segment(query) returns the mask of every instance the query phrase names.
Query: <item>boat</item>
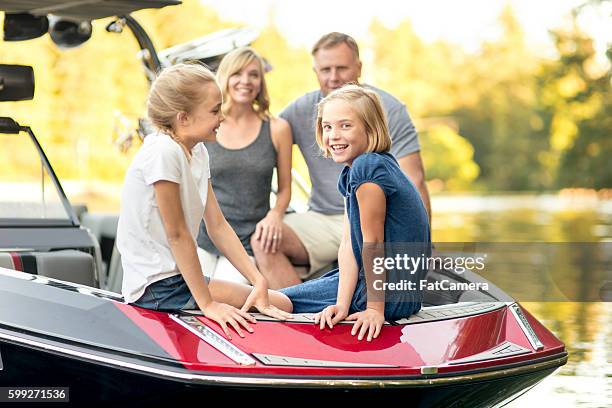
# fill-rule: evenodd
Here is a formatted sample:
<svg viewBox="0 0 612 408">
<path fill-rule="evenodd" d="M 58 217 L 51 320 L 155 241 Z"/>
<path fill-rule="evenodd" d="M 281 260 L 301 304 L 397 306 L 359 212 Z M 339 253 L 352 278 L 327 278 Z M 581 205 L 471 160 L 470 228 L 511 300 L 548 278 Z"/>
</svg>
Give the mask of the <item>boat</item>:
<svg viewBox="0 0 612 408">
<path fill-rule="evenodd" d="M 380 336 L 372 342 L 358 341 L 350 334 L 352 322 L 342 322 L 332 329 L 319 330 L 311 314 L 296 314 L 285 322 L 258 314 L 254 333 L 228 340 L 218 326 L 197 311 L 170 313 L 149 310 L 130 305 L 109 284 L 116 274 L 107 272 L 112 262 L 97 232 L 83 226 L 32 129 L 9 118 L 0 118 L 0 137 L 6 147 L 9 140 L 27 143 L 40 164 L 40 177 L 27 194 L 12 186 L 0 197 L 0 387 L 64 387 L 64 401 L 79 405 L 96 401 L 134 406 L 204 400 L 212 395 L 247 401 L 261 397 L 276 401 L 314 401 L 330 400 L 362 402 L 367 398 L 396 404 L 405 402 L 417 407 L 499 407 L 519 397 L 568 361 L 564 344 L 517 302 L 487 280 L 470 271 L 459 274 L 451 269 L 440 268 L 429 271 L 427 279 L 430 284 L 456 282 L 457 290 L 426 290 L 421 312 L 397 321 L 386 322 Z M 0 65 L 0 100 L 32 99 L 34 83 L 31 67 Z M 477 290 L 463 289 L 471 283 L 477 284 Z M 86 2 L 90 7 L 103 1 Z"/>
</svg>

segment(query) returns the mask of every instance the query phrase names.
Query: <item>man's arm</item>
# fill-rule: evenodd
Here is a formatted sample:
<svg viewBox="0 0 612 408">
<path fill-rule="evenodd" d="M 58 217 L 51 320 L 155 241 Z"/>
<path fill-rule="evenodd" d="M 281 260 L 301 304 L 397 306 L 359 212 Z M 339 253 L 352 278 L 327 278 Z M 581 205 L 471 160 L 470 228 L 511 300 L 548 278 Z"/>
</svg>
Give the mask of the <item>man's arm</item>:
<svg viewBox="0 0 612 408">
<path fill-rule="evenodd" d="M 390 134 L 392 141 L 391 153 L 395 156 L 402 170 L 405 174 L 413 183 L 419 192 L 428 214 L 430 224 L 431 226 L 431 207 L 429 193 L 425 181 L 425 174 L 420 152 L 420 146 L 416 129 L 404 104 L 398 102 L 387 111 L 387 116 Z"/>
<path fill-rule="evenodd" d="M 432 221 L 430 200 L 429 193 L 427 188 L 422 160 L 419 152 L 418 151 L 402 157 L 397 160 L 402 170 L 413 183 L 419 192 L 428 214 L 430 226 Z"/>
</svg>

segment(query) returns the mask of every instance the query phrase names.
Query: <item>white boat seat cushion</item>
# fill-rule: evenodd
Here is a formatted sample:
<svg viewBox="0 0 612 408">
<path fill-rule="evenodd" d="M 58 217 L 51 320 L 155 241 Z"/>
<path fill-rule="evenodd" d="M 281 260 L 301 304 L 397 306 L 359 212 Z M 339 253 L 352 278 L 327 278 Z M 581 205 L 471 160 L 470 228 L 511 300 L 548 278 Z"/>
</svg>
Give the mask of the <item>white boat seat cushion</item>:
<svg viewBox="0 0 612 408">
<path fill-rule="evenodd" d="M 22 252 L 0 253 L 0 266 L 24 272 L 89 286 L 96 287 L 96 277 L 93 256 L 87 253 L 75 250 L 60 250 L 62 251 L 42 252 Z"/>
</svg>

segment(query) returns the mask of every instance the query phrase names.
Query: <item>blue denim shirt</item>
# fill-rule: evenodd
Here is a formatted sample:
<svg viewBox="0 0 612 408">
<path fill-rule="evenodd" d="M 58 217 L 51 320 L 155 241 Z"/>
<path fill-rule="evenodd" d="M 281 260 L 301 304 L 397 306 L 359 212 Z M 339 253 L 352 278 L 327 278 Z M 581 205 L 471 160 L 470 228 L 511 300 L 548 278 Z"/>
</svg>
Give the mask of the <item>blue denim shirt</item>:
<svg viewBox="0 0 612 408">
<path fill-rule="evenodd" d="M 338 189 L 345 198 L 345 204 L 350 226 L 350 233 L 353 252 L 360 272 L 360 279 L 364 279 L 362 253 L 364 244 L 360 219 L 360 213 L 356 193 L 357 189 L 364 183 L 374 183 L 382 189 L 386 198 L 386 211 L 384 227 L 385 253 L 387 257 L 400 253 L 412 256 L 430 256 L 430 228 L 427 213 L 419 193 L 416 188 L 403 172 L 394 157 L 388 153 L 364 153 L 356 158 L 350 167 L 346 166 L 341 173 L 338 183 Z M 413 312 L 409 309 L 419 309 L 421 300 L 420 291 L 411 291 L 395 298 L 402 302 L 415 303 L 411 306 L 404 305 L 403 310 L 400 314 L 407 315 Z M 413 280 L 424 279 L 426 271 L 421 269 L 414 274 L 410 274 L 405 271 L 395 271 L 387 272 L 387 281 L 398 281 L 402 279 L 408 279 Z M 387 301 L 391 301 L 392 297 L 387 295 Z"/>
</svg>

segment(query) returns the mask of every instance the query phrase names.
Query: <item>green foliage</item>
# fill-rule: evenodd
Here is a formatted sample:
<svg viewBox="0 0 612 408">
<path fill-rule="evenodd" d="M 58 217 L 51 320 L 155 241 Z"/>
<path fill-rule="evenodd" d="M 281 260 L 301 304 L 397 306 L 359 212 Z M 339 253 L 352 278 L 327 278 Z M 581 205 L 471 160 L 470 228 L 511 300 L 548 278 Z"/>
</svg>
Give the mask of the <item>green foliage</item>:
<svg viewBox="0 0 612 408">
<path fill-rule="evenodd" d="M 425 44 L 416 35 L 408 22 L 404 22 L 394 29 L 389 29 L 375 21 L 370 28 L 376 63 L 376 83 L 384 88 L 391 89 L 408 106 L 411 113 L 418 118 L 437 116 L 449 116 L 453 118 L 465 139 L 460 138 L 456 149 L 460 152 L 465 141 L 474 148 L 474 160 L 480 169 L 480 180 L 493 190 L 512 190 L 541 188 L 543 184 L 537 172 L 537 153 L 545 137 L 534 132 L 533 124 L 542 122 L 533 111 L 535 97 L 534 76 L 538 67 L 537 61 L 528 49 L 521 29 L 510 8 L 506 8 L 499 20 L 502 33 L 500 40 L 483 44 L 478 56 L 466 55 L 450 44 L 442 43 Z M 431 156 L 426 169 L 428 177 L 444 175 L 441 180 L 448 181 L 447 185 L 464 188 L 470 183 L 452 182 L 453 178 L 463 180 L 464 175 L 453 175 L 448 172 L 449 164 L 445 160 L 457 160 L 452 144 L 447 146 L 451 155 Z M 471 167 L 472 154 L 464 156 L 466 168 Z M 423 133 L 427 133 L 427 123 L 432 121 L 425 121 L 425 126 L 419 127 Z"/>
<path fill-rule="evenodd" d="M 560 58 L 548 61 L 533 53 L 513 12 L 508 5 L 499 17 L 500 36 L 496 40 L 483 43 L 477 55 L 463 53 L 449 43 L 426 44 L 416 35 L 407 20 L 392 30 L 375 21 L 370 28 L 375 66 L 373 76 L 377 85 L 390 90 L 407 104 L 412 115 L 420 119 L 417 123 L 423 137 L 423 156 L 428 156 L 426 149 L 432 147 L 425 139 L 430 133 L 427 128 L 440 122 L 435 118 L 450 118 L 462 135 L 474 149 L 473 159 L 480 170 L 477 182 L 490 190 L 538 190 L 572 186 L 603 188 L 612 187 L 612 163 L 609 159 L 612 149 L 610 109 L 610 70 L 605 71 L 595 62 L 592 41 L 574 26 L 568 31 L 553 32 Z M 453 175 L 448 171 L 456 151 L 462 150 L 458 141 L 445 155 L 431 156 L 426 161 L 427 178 L 439 178 L 448 183 L 447 188 L 467 188 L 467 183 L 452 183 Z"/>
<path fill-rule="evenodd" d="M 424 43 L 415 33 L 409 21 L 404 21 L 394 28 L 388 28 L 375 19 L 370 27 L 372 57 L 371 66 L 365 65 L 365 81 L 368 82 L 371 76 L 373 83 L 382 88 L 390 91 L 407 105 L 411 115 L 417 118 L 431 116 L 452 110 L 462 96 L 456 71 L 451 68 L 457 65 L 461 55 L 451 44 L 440 42 L 429 44 Z"/>
<path fill-rule="evenodd" d="M 252 46 L 273 66 L 272 71 L 267 74 L 266 79 L 268 85 L 271 101 L 271 113 L 277 114 L 294 99 L 305 92 L 316 89 L 318 85 L 312 70 L 312 62 L 308 50 L 291 48 L 276 27 L 268 26 L 260 35 Z"/>
<path fill-rule="evenodd" d="M 27 42 L 0 42 L 0 61 L 5 62 L 32 65 L 35 71 L 36 89 L 33 101 L 2 104 L 2 113 L 9 115 L 21 123 L 32 127 L 55 167 L 60 177 L 71 178 L 96 179 L 102 173 L 115 179 L 121 179 L 127 166 L 111 143 L 115 112 L 121 111 L 135 118 L 142 114 L 147 86 L 140 64 L 134 56 L 138 49 L 136 42 L 127 31 L 121 34 L 109 34 L 103 29 L 111 20 L 94 21 L 92 39 L 79 48 L 60 51 L 47 36 Z M 10 161 L 0 163 L 0 171 L 5 174 L 21 170 Z M 102 165 L 95 166 L 96 157 L 106 157 Z M 16 157 L 23 152 L 12 152 Z"/>
<path fill-rule="evenodd" d="M 559 60 L 545 64 L 540 77 L 541 102 L 542 108 L 551 119 L 550 132 L 551 147 L 548 165 L 553 176 L 555 187 L 576 187 L 609 188 L 612 184 L 612 162 L 609 157 L 612 150 L 612 94 L 610 90 L 612 71 L 601 69 L 595 61 L 595 52 L 592 39 L 586 36 L 575 24 L 568 29 L 560 29 L 552 32 L 559 55 Z M 612 44 L 610 43 L 607 58 L 612 64 Z"/>
<path fill-rule="evenodd" d="M 427 174 L 429 179 L 438 179 L 446 182 L 446 187 L 450 190 L 469 190 L 472 184 L 479 174 L 479 167 L 473 160 L 474 149 L 470 143 L 448 126 L 442 125 L 436 125 L 421 134 L 421 149 L 425 167 L 428 169 Z"/>
<path fill-rule="evenodd" d="M 154 41 L 155 45 L 158 50 L 164 49 L 211 33 L 218 30 L 233 27 L 237 25 L 230 21 L 224 21 L 212 10 L 204 6 L 197 1 L 184 1 L 180 6 L 166 7 L 161 9 L 143 10 L 137 12 L 133 14 L 144 27 Z"/>
<path fill-rule="evenodd" d="M 485 42 L 476 58 L 467 58 L 462 65 L 461 70 L 467 72 L 467 85 L 476 95 L 477 104 L 463 103 L 449 114 L 456 117 L 462 134 L 475 146 L 475 159 L 481 169 L 481 180 L 492 190 L 505 190 L 540 189 L 545 185 L 538 163 L 538 153 L 546 148 L 547 140 L 546 135 L 539 132 L 543 120 L 534 108 L 536 90 L 534 86 L 539 62 L 527 46 L 522 30 L 510 9 L 506 8 L 498 20 L 502 32 L 501 37 L 494 42 Z"/>
</svg>

